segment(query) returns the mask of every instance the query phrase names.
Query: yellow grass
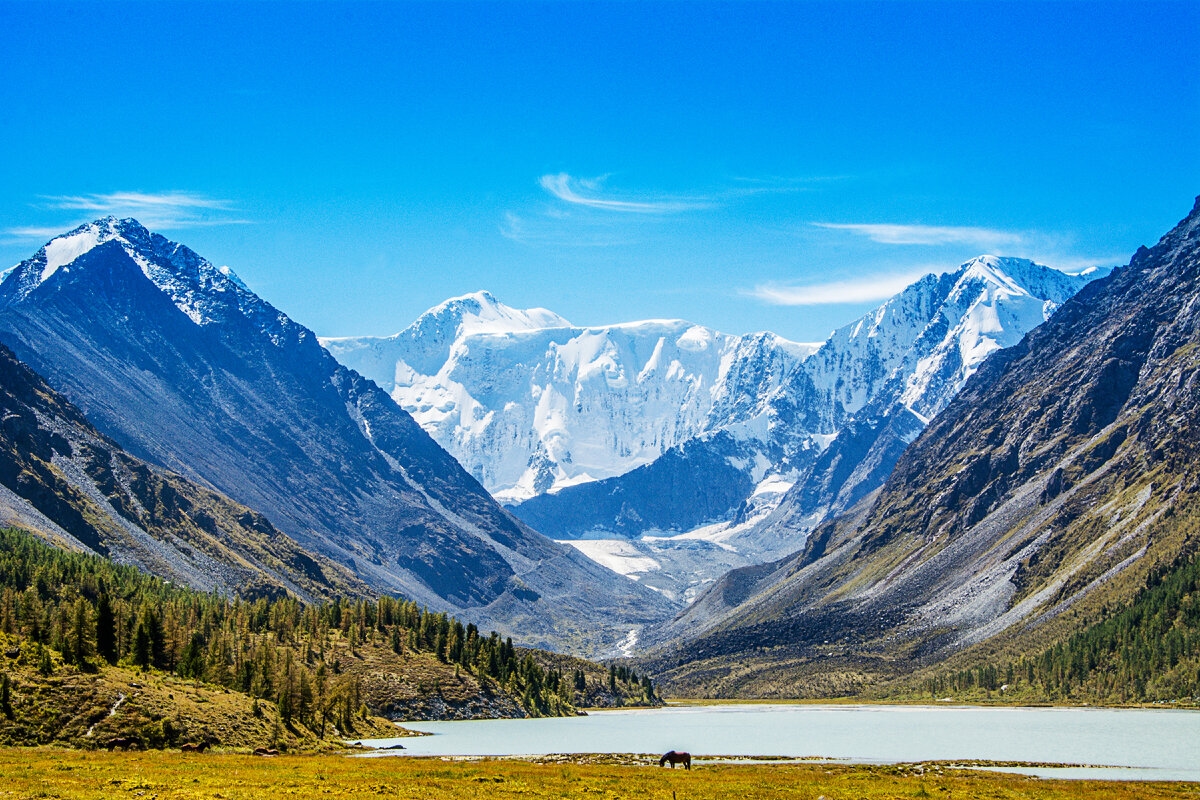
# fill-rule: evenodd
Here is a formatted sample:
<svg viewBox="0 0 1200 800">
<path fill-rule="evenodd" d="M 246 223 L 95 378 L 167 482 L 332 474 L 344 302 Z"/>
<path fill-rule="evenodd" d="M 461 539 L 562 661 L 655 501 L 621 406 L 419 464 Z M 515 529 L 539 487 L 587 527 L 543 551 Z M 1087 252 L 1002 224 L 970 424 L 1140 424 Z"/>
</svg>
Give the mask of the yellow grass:
<svg viewBox="0 0 1200 800">
<path fill-rule="evenodd" d="M 260 757 L 227 753 L 185 754 L 169 751 L 122 753 L 90 752 L 43 748 L 0 748 L 0 797 L 37 798 L 142 798 L 149 800 L 216 798 L 231 800 L 258 798 L 416 798 L 423 800 L 475 798 L 547 798 L 680 800 L 796 798 L 806 800 L 879 800 L 895 798 L 1129 798 L 1195 798 L 1200 791 L 1195 784 L 1053 781 L 935 767 L 882 767 L 809 764 L 698 764 L 691 772 L 617 763 L 532 763 L 515 760 L 468 761 L 396 757 L 360 758 L 331 755 Z"/>
</svg>

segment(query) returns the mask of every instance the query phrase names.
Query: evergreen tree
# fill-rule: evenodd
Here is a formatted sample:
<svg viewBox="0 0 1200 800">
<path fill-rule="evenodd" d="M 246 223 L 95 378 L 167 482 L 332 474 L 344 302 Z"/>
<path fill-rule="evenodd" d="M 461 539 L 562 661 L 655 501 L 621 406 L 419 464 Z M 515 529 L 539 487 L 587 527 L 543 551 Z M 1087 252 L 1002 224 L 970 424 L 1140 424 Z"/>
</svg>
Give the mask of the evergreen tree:
<svg viewBox="0 0 1200 800">
<path fill-rule="evenodd" d="M 117 655 L 116 621 L 111 602 L 107 593 L 101 593 L 97 601 L 96 624 L 96 648 L 98 655 L 110 664 L 116 663 Z"/>
</svg>

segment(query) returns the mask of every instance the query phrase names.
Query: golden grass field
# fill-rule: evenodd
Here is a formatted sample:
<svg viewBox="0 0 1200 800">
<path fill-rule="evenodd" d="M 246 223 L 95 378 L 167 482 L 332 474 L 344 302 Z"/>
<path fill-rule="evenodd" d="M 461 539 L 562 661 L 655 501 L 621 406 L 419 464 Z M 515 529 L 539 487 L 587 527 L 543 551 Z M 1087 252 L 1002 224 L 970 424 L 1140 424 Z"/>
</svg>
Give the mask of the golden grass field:
<svg viewBox="0 0 1200 800">
<path fill-rule="evenodd" d="M 252 798 L 417 798 L 424 800 L 475 798 L 546 798 L 679 800 L 795 798 L 802 800 L 877 800 L 896 798 L 1075 798 L 1200 798 L 1200 785 L 1183 783 L 1136 783 L 1081 781 L 1055 781 L 946 768 L 934 765 L 866 766 L 779 763 L 719 764 L 699 762 L 692 771 L 661 769 L 655 764 L 604 763 L 621 757 L 601 757 L 601 763 L 534 763 L 517 760 L 449 760 L 396 757 L 358 758 L 330 754 L 263 757 L 228 753 L 183 754 L 176 751 L 115 753 L 44 748 L 0 748 L 0 797 L 77 799 L 108 798 L 248 800 Z"/>
</svg>

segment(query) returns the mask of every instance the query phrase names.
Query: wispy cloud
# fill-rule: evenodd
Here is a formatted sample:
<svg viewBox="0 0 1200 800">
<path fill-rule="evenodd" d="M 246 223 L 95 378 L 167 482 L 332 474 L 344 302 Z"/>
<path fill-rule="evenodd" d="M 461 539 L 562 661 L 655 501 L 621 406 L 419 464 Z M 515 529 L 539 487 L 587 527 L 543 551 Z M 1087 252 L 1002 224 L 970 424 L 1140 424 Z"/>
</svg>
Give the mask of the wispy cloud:
<svg viewBox="0 0 1200 800">
<path fill-rule="evenodd" d="M 838 281 L 804 285 L 793 285 L 773 283 L 761 284 L 742 293 L 772 305 L 789 306 L 804 306 L 858 303 L 885 300 L 902 291 L 922 276 L 925 272 L 875 276 L 859 280 Z"/>
<path fill-rule="evenodd" d="M 877 243 L 897 245 L 924 245 L 931 246 L 961 244 L 987 249 L 1019 247 L 1026 245 L 1029 237 L 1022 233 L 979 227 L 957 226 L 935 226 L 912 224 L 850 224 L 817 222 L 812 225 L 823 229 L 843 231 L 868 238 Z"/>
<path fill-rule="evenodd" d="M 230 210 L 233 205 L 230 201 L 206 197 L 198 194 L 179 191 L 161 193 L 117 192 L 106 194 L 51 196 L 43 198 L 54 208 L 107 212 L 115 210 L 140 209 L 156 211 L 166 209 L 191 210 L 203 209 L 210 210 Z"/>
<path fill-rule="evenodd" d="M 605 247 L 632 244 L 635 239 L 619 230 L 594 223 L 589 225 L 563 227 L 561 216 L 551 213 L 530 218 L 511 212 L 506 212 L 499 228 L 500 234 L 511 241 L 529 245 L 546 245 L 558 247 Z"/>
<path fill-rule="evenodd" d="M 558 199 L 572 205 L 613 212 L 639 214 L 668 214 L 714 207 L 711 198 L 697 197 L 656 196 L 632 198 L 605 197 L 600 195 L 606 177 L 590 179 L 577 179 L 566 173 L 542 175 L 538 182 L 545 190 Z"/>
<path fill-rule="evenodd" d="M 3 233 L 5 237 L 21 240 L 44 240 L 92 219 L 103 216 L 134 217 L 149 228 L 156 230 L 172 230 L 197 227 L 248 223 L 249 220 L 238 217 L 236 206 L 232 201 L 209 197 L 195 192 L 171 191 L 157 193 L 124 191 L 103 194 L 44 196 L 33 206 L 41 211 L 74 212 L 57 225 L 18 226 L 5 229 Z"/>
<path fill-rule="evenodd" d="M 1126 264 L 1130 260 L 1128 255 L 1115 254 L 1106 256 L 1058 254 L 1051 253 L 1046 255 L 1033 255 L 1029 257 L 1035 262 L 1069 274 L 1075 274 L 1094 267 L 1114 267 Z"/>
<path fill-rule="evenodd" d="M 1076 272 L 1094 266 L 1113 266 L 1125 263 L 1128 257 L 1121 255 L 1093 255 L 1076 249 L 1074 235 L 1036 231 L 1010 231 L 990 228 L 962 226 L 937 226 L 906 224 L 853 224 L 817 222 L 810 225 L 826 230 L 841 231 L 866 238 L 880 244 L 906 246 L 966 246 L 974 249 L 977 254 L 987 253 L 1025 257 L 1047 266 L 1066 272 Z"/>
<path fill-rule="evenodd" d="M 16 227 L 4 229 L 4 236 L 15 239 L 33 239 L 40 240 L 52 238 L 64 232 L 64 228 L 60 226 L 56 227 L 46 226 L 47 227 L 28 226 Z"/>
</svg>

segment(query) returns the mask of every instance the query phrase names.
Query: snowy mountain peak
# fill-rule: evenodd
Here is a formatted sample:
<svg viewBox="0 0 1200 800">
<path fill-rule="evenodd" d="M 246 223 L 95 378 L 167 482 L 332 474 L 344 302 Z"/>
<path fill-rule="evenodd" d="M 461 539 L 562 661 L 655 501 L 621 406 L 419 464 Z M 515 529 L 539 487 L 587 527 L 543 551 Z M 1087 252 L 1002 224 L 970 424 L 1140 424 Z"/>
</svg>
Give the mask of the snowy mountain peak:
<svg viewBox="0 0 1200 800">
<path fill-rule="evenodd" d="M 1016 277 L 1030 271 L 1037 266 L 1031 261 L 1020 259 L 983 255 L 964 263 L 960 269 L 963 279 L 975 278 L 1009 290 L 1015 293 L 1026 294 L 1030 293 L 1018 282 Z"/>
<path fill-rule="evenodd" d="M 80 226 L 69 232 L 54 238 L 45 245 L 29 260 L 11 270 L 9 274 L 18 274 L 23 296 L 51 278 L 60 269 L 68 265 L 97 246 L 115 238 L 120 238 L 125 227 L 140 226 L 135 220 L 119 220 L 110 216 Z"/>
<path fill-rule="evenodd" d="M 991 350 L 1014 343 L 1086 281 L 1019 259 L 982 256 L 941 275 L 927 275 L 856 322 L 842 328 L 820 345 L 793 343 L 767 331 L 734 337 L 684 320 L 645 320 L 605 326 L 572 327 L 561 317 L 543 309 L 520 311 L 502 304 L 486 291 L 453 298 L 434 307 L 394 337 L 321 340 L 336 358 L 379 384 L 496 496 L 511 502 L 628 472 L 695 438 L 725 432 L 739 445 L 746 465 L 764 458 L 789 474 L 821 450 L 847 421 L 870 404 L 885 410 L 901 399 L 922 418 L 933 416 Z M 762 468 L 754 466 L 751 477 L 760 481 Z"/>
<path fill-rule="evenodd" d="M 120 219 L 110 216 L 83 225 L 51 240 L 33 256 L 15 267 L 0 285 L 0 305 L 21 301 L 37 290 L 55 291 L 61 281 L 95 270 L 119 271 L 130 263 L 196 325 L 204 326 L 238 317 L 244 318 L 267 333 L 278 344 L 286 338 L 307 338 L 302 328 L 255 295 L 229 267 L 216 267 L 188 248 L 149 231 L 135 219 Z"/>
<path fill-rule="evenodd" d="M 560 316 L 544 308 L 516 309 L 502 303 L 486 290 L 476 292 L 449 299 L 425 312 L 400 335 L 410 333 L 415 336 L 434 333 L 453 337 L 476 334 L 507 333 L 546 328 L 570 327 L 570 323 Z"/>
<path fill-rule="evenodd" d="M 961 266 L 958 273 L 958 281 L 980 280 L 1012 295 L 1025 295 L 1054 303 L 1056 307 L 1075 293 L 1082 285 L 1103 275 L 1104 271 L 1094 268 L 1078 274 L 1071 274 L 1038 264 L 1030 259 L 984 255 L 970 260 Z"/>
</svg>

